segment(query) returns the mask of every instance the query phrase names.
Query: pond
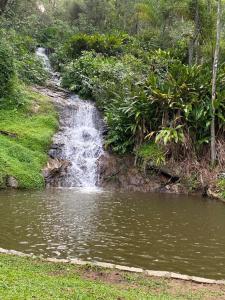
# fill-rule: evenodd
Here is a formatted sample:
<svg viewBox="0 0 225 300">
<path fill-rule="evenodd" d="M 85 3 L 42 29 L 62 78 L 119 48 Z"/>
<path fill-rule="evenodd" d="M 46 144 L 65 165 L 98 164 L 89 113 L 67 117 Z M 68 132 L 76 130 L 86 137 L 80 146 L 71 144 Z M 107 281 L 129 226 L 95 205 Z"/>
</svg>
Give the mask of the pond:
<svg viewBox="0 0 225 300">
<path fill-rule="evenodd" d="M 0 191 L 0 247 L 7 249 L 12 249 L 45 257 L 70 258 L 78 258 L 93 261 L 101 261 L 148 269 L 178 272 L 185 274 L 217 279 L 225 279 L 225 208 L 224 204 L 195 196 L 179 196 L 167 194 L 121 193 L 105 191 L 74 189 L 50 189 L 42 192 L 14 191 Z"/>
</svg>

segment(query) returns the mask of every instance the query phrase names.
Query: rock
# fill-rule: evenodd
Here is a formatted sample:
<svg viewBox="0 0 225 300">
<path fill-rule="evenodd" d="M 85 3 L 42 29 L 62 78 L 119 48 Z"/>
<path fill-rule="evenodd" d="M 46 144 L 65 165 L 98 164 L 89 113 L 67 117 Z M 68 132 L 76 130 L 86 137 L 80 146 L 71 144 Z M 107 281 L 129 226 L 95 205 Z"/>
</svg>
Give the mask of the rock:
<svg viewBox="0 0 225 300">
<path fill-rule="evenodd" d="M 188 189 L 183 185 L 179 183 L 175 184 L 168 184 L 163 187 L 161 187 L 160 191 L 164 193 L 167 192 L 165 193 L 178 194 L 188 194 Z"/>
<path fill-rule="evenodd" d="M 217 177 L 219 179 L 225 179 L 225 172 L 222 172 L 218 174 Z"/>
<path fill-rule="evenodd" d="M 60 157 L 62 153 L 62 147 L 65 145 L 61 143 L 58 144 L 54 144 L 52 145 L 50 151 L 49 149 L 48 155 L 51 157 L 49 158 L 55 159 Z"/>
<path fill-rule="evenodd" d="M 50 159 L 47 164 L 47 165 L 43 170 L 43 175 L 47 184 L 50 184 L 54 186 L 55 178 L 60 179 L 60 176 L 62 176 L 66 174 L 68 168 L 71 164 L 72 163 L 66 160 L 60 159 L 55 158 L 57 159 Z"/>
<path fill-rule="evenodd" d="M 36 103 L 33 103 L 31 108 L 31 112 L 34 114 L 37 114 L 38 113 L 40 109 L 40 105 Z"/>
<path fill-rule="evenodd" d="M 13 138 L 17 138 L 17 134 L 10 132 L 2 130 L 0 130 L 0 135 L 8 136 L 9 137 Z"/>
<path fill-rule="evenodd" d="M 137 167 L 134 166 L 135 160 L 135 156 L 124 156 L 122 157 L 114 155 L 109 154 L 105 154 L 100 158 L 99 163 L 101 186 L 105 188 L 120 189 L 120 190 L 133 191 L 151 192 L 155 192 L 160 190 L 162 184 L 159 180 L 158 176 L 153 176 L 149 177 L 141 170 Z"/>
<path fill-rule="evenodd" d="M 130 267 L 119 265 L 115 265 L 115 268 L 121 271 L 125 271 L 135 273 L 143 273 L 144 271 L 144 270 L 140 268 Z"/>
<path fill-rule="evenodd" d="M 225 202 L 225 199 L 218 193 L 209 188 L 208 188 L 207 192 L 207 196 L 210 198 L 222 201 L 223 202 Z"/>
<path fill-rule="evenodd" d="M 159 174 L 163 176 L 169 180 L 169 183 L 175 183 L 179 181 L 180 180 L 180 176 L 176 174 L 174 174 L 173 170 L 171 170 L 168 168 L 161 168 L 151 164 L 148 168 L 151 170 L 154 170 Z"/>
<path fill-rule="evenodd" d="M 15 188 L 15 189 L 19 187 L 19 183 L 18 182 L 14 177 L 10 176 L 8 176 L 6 180 L 6 186 L 11 188 Z"/>
</svg>

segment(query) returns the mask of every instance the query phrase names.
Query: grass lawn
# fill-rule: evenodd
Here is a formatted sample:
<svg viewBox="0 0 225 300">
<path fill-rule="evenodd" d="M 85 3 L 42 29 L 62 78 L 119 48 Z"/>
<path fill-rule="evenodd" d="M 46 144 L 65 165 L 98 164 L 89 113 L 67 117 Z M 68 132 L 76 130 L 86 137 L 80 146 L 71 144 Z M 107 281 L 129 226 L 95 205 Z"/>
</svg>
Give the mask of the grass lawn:
<svg viewBox="0 0 225 300">
<path fill-rule="evenodd" d="M 16 300 L 35 299 L 46 300 L 51 299 L 55 300 L 72 299 L 80 300 L 93 299 L 115 300 L 132 299 L 153 299 L 157 300 L 182 299 L 225 299 L 225 287 L 221 286 L 198 285 L 193 283 L 174 280 L 155 278 L 150 278 L 143 274 L 134 274 L 88 266 L 79 266 L 68 264 L 60 264 L 45 262 L 38 259 L 27 258 L 1 254 L 0 257 L 0 300 Z"/>
<path fill-rule="evenodd" d="M 20 188 L 32 189 L 35 188 L 42 188 L 44 185 L 44 180 L 41 171 L 48 158 L 47 153 L 48 148 L 51 142 L 51 139 L 58 126 L 57 115 L 53 106 L 50 102 L 48 98 L 40 94 L 27 89 L 24 94 L 24 104 L 15 109 L 5 108 L 0 109 L 0 187 L 5 187 L 7 176 L 12 176 L 17 180 Z"/>
</svg>

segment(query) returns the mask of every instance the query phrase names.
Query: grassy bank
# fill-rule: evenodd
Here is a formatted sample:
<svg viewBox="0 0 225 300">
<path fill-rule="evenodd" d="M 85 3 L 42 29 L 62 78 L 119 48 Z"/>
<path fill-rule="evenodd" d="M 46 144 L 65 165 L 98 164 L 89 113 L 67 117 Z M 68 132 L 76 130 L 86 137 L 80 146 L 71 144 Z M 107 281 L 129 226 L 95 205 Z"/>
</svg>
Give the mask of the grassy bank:
<svg viewBox="0 0 225 300">
<path fill-rule="evenodd" d="M 57 116 L 54 108 L 47 97 L 45 97 L 27 88 L 23 94 L 23 104 L 16 108 L 15 107 L 11 108 L 9 107 L 0 109 L 0 187 L 5 187 L 7 184 L 7 179 L 11 176 L 17 180 L 19 188 L 27 188 L 31 189 L 36 188 L 40 188 L 44 186 L 44 180 L 41 174 L 41 169 L 48 159 L 47 152 L 52 137 L 57 128 Z"/>
<path fill-rule="evenodd" d="M 95 299 L 119 300 L 126 299 L 138 299 L 142 300 L 146 299 L 162 299 L 166 300 L 171 299 L 224 299 L 225 295 L 225 287 L 221 286 L 198 285 L 193 283 L 167 279 L 151 278 L 145 275 L 141 275 L 104 269 L 96 267 L 50 263 L 32 259 L 6 255 L 0 255 L 0 298 L 5 300 L 34 299 L 74 299 L 78 300 Z"/>
</svg>

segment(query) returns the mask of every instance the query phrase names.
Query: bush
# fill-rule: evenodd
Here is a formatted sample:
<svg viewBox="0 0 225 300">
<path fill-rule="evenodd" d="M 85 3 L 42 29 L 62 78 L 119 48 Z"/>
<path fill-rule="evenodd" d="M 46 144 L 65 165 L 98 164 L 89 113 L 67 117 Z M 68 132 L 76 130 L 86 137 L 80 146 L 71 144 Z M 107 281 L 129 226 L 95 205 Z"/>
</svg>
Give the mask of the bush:
<svg viewBox="0 0 225 300">
<path fill-rule="evenodd" d="M 42 63 L 35 55 L 31 53 L 27 53 L 18 60 L 16 62 L 16 66 L 18 77 L 24 82 L 30 84 L 28 83 L 40 84 L 44 84 L 48 77 L 48 72 L 43 68 L 43 64 Z"/>
<path fill-rule="evenodd" d="M 0 40 L 0 98 L 2 98 L 8 96 L 12 92 L 15 73 L 15 68 L 12 50 L 11 49 L 3 39 L 1 42 Z"/>
<path fill-rule="evenodd" d="M 30 83 L 41 84 L 45 82 L 47 78 L 48 74 L 44 69 L 42 64 L 36 56 L 35 52 L 37 41 L 31 37 L 25 34 L 17 33 L 13 30 L 4 31 L 3 28 L 0 32 L 0 37 L 3 41 L 7 41 L 9 51 L 7 50 L 8 54 L 14 62 L 14 71 L 19 79 L 26 83 Z"/>
<path fill-rule="evenodd" d="M 65 51 L 69 57 L 73 58 L 77 58 L 81 55 L 83 51 L 95 51 L 96 53 L 100 53 L 109 56 L 114 56 L 118 55 L 122 53 L 123 47 L 128 41 L 128 36 L 124 35 L 103 35 L 97 34 L 93 35 L 81 34 L 76 34 L 78 35 L 74 35 L 66 44 L 65 47 Z"/>
<path fill-rule="evenodd" d="M 45 48 L 52 49 L 52 50 L 58 48 L 60 42 L 61 45 L 63 43 L 71 37 L 77 30 L 77 28 L 71 26 L 64 22 L 59 20 L 53 22 L 53 23 L 48 26 L 44 26 L 40 29 L 38 33 L 37 38 L 38 43 L 44 46 Z"/>
<path fill-rule="evenodd" d="M 146 143 L 142 145 L 141 145 L 136 152 L 137 157 L 140 159 L 141 159 L 142 163 L 144 166 L 149 163 L 151 163 L 157 166 L 163 165 L 165 162 L 166 157 L 165 152 L 164 152 L 162 147 L 161 146 L 154 143 Z"/>
<path fill-rule="evenodd" d="M 168 156 L 173 155 L 174 158 L 179 151 L 179 159 L 185 157 L 187 153 L 202 154 L 210 140 L 211 106 L 211 70 L 207 65 L 195 66 L 184 65 L 181 60 L 173 57 L 170 53 L 159 50 L 147 54 L 141 59 L 128 54 L 118 57 L 110 57 L 92 52 L 85 52 L 77 59 L 72 62 L 64 69 L 63 80 L 63 85 L 84 97 L 89 97 L 96 100 L 98 107 L 102 110 L 109 129 L 105 145 L 117 153 L 135 152 L 137 148 L 148 140 L 167 145 Z M 219 71 L 218 79 L 216 107 L 217 111 L 217 118 L 216 129 L 218 134 L 224 130 L 224 106 L 225 93 L 223 89 L 223 83 L 225 79 L 223 66 Z"/>
</svg>

